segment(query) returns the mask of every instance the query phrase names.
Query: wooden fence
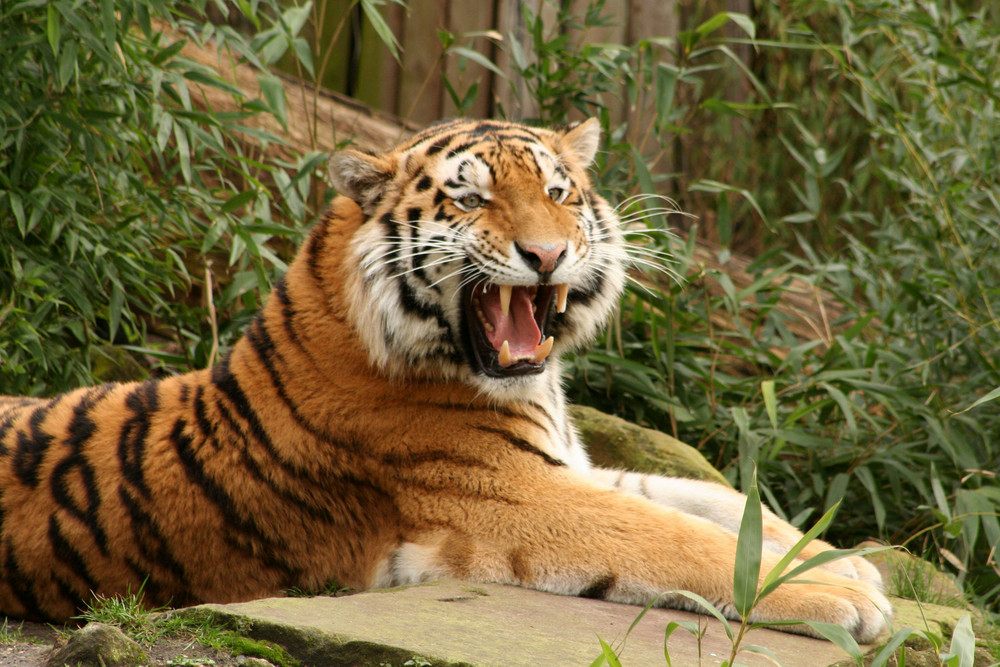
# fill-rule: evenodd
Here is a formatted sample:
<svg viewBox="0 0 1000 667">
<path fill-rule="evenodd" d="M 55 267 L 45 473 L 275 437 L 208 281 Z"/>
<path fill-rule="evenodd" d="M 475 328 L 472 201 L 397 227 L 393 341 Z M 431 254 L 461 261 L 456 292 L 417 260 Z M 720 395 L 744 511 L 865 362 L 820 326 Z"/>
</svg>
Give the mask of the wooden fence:
<svg viewBox="0 0 1000 667">
<path fill-rule="evenodd" d="M 590 29 L 584 33 L 555 23 L 559 8 L 552 0 L 410 0 L 405 7 L 388 1 L 381 6 L 382 16 L 400 44 L 400 60 L 393 58 L 363 14 L 360 5 L 350 0 L 314 0 L 313 17 L 302 34 L 312 46 L 321 86 L 350 96 L 372 107 L 419 125 L 456 114 L 456 107 L 446 88 L 445 77 L 460 94 L 476 83 L 479 92 L 468 114 L 483 117 L 495 115 L 500 104 L 510 117 L 531 117 L 537 113 L 521 79 L 511 75 L 510 46 L 516 40 L 526 53 L 531 53 L 530 35 L 526 32 L 524 12 L 544 18 L 547 34 L 567 33 L 572 41 L 630 43 L 653 37 L 675 37 L 680 26 L 691 24 L 720 10 L 751 13 L 751 0 L 604 0 L 603 13 L 611 18 L 610 26 Z M 498 65 L 505 76 L 499 76 L 471 60 L 445 51 L 439 35 L 441 31 L 453 35 L 458 44 L 476 52 Z M 594 0 L 562 0 L 573 14 L 584 12 Z M 290 59 L 283 66 L 293 74 L 301 74 Z"/>
</svg>

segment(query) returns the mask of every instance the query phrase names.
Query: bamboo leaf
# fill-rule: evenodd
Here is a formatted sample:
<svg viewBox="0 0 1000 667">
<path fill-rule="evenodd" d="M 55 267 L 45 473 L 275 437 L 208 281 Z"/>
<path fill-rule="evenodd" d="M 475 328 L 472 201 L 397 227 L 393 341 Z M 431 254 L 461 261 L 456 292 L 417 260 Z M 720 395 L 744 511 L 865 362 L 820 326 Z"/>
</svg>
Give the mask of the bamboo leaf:
<svg viewBox="0 0 1000 667">
<path fill-rule="evenodd" d="M 755 471 L 748 493 L 737 539 L 734 578 L 734 606 L 741 617 L 747 618 L 756 602 L 763 544 L 762 510 Z"/>
</svg>

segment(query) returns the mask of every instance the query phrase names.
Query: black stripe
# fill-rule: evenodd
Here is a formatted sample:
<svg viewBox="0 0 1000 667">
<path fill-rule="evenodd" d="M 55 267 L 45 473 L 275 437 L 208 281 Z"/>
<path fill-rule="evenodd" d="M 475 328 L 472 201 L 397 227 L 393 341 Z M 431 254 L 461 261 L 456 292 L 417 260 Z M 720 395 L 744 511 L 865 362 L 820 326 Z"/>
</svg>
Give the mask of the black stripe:
<svg viewBox="0 0 1000 667">
<path fill-rule="evenodd" d="M 449 159 L 454 157 L 460 153 L 466 151 L 476 145 L 477 142 L 473 142 L 469 141 L 461 144 L 450 150 L 447 156 Z"/>
<path fill-rule="evenodd" d="M 218 388 L 234 408 L 239 416 L 248 426 L 252 437 L 263 446 L 275 462 L 297 475 L 311 477 L 310 471 L 285 460 L 280 456 L 273 442 L 261 423 L 257 414 L 253 409 L 241 387 L 238 378 L 230 371 L 230 358 L 227 354 L 212 370 L 212 381 L 214 386 Z"/>
<path fill-rule="evenodd" d="M 143 466 L 151 416 L 159 410 L 159 382 L 151 381 L 137 386 L 125 399 L 125 405 L 133 414 L 122 426 L 118 446 L 119 462 L 123 477 L 146 497 L 150 497 L 150 489 L 146 481 Z"/>
<path fill-rule="evenodd" d="M 55 501 L 72 516 L 87 525 L 99 550 L 103 555 L 108 555 L 107 535 L 98 520 L 98 508 L 101 502 L 93 471 L 80 453 L 75 452 L 58 463 L 53 471 L 50 481 L 51 492 Z M 74 469 L 78 469 L 85 490 L 86 508 L 78 506 L 70 487 L 67 477 Z"/>
<path fill-rule="evenodd" d="M 434 141 L 425 151 L 425 156 L 431 156 L 441 151 L 458 135 L 455 134 L 447 134 Z"/>
<path fill-rule="evenodd" d="M 425 175 L 416 183 L 416 192 L 424 192 L 432 187 L 432 180 L 429 176 Z"/>
<path fill-rule="evenodd" d="M 178 419 L 171 432 L 170 439 L 184 467 L 188 479 L 202 490 L 205 495 L 220 511 L 225 521 L 231 529 L 238 531 L 239 535 L 227 534 L 224 538 L 229 545 L 244 552 L 248 558 L 259 560 L 267 566 L 282 573 L 288 582 L 296 582 L 302 572 L 297 568 L 293 567 L 280 557 L 288 548 L 280 542 L 272 539 L 256 524 L 251 515 L 238 509 L 234 501 L 222 486 L 206 472 L 194 449 L 194 440 L 185 433 L 188 424 L 182 419 Z"/>
<path fill-rule="evenodd" d="M 32 579 L 22 572 L 13 554 L 14 550 L 12 540 L 8 537 L 5 542 L 6 551 L 3 566 L 5 581 L 19 602 L 25 609 L 25 618 L 39 620 L 49 620 L 48 615 L 44 613 L 32 586 Z"/>
<path fill-rule="evenodd" d="M 20 416 L 21 412 L 16 409 L 12 409 L 4 418 L 0 423 L 0 456 L 5 456 L 9 453 L 9 449 L 4 441 L 16 418 Z"/>
<path fill-rule="evenodd" d="M 297 332 L 294 327 L 294 320 L 296 312 L 289 294 L 288 293 L 286 276 L 282 276 L 275 285 L 274 292 L 282 306 L 281 310 L 283 317 L 284 329 L 290 340 L 301 349 L 302 345 Z"/>
<path fill-rule="evenodd" d="M 443 461 L 470 468 L 482 469 L 492 471 L 498 471 L 497 467 L 478 458 L 456 455 L 453 450 L 443 449 L 408 453 L 391 453 L 383 455 L 379 460 L 382 464 L 393 468 L 412 467 L 423 464 Z"/>
<path fill-rule="evenodd" d="M 90 390 L 73 409 L 73 417 L 68 428 L 69 435 L 65 443 L 71 447 L 71 453 L 56 465 L 49 480 L 50 488 L 54 500 L 74 517 L 88 526 L 96 544 L 102 554 L 107 555 L 107 535 L 99 521 L 98 511 L 101 501 L 96 482 L 96 476 L 93 469 L 82 452 L 83 445 L 91 438 L 97 427 L 90 415 L 92 408 L 106 396 L 110 390 L 110 386 L 105 385 Z M 72 491 L 67 477 L 74 469 L 78 470 L 84 488 L 86 500 L 86 508 L 79 507 Z"/>
<path fill-rule="evenodd" d="M 330 215 L 328 212 L 320 221 L 312 231 L 303 249 L 305 254 L 310 275 L 319 283 L 323 283 L 319 265 L 319 257 L 323 252 L 330 223 Z"/>
<path fill-rule="evenodd" d="M 163 535 L 155 521 L 140 505 L 125 486 L 119 486 L 119 497 L 130 518 L 133 538 L 143 559 L 164 569 L 172 575 L 173 580 L 168 588 L 172 595 L 186 599 L 190 597 L 186 584 L 189 580 L 182 564 L 176 559 Z M 132 563 L 133 570 L 137 571 L 145 581 L 144 592 L 156 597 L 156 602 L 165 603 L 163 599 L 164 586 L 160 583 L 148 572 L 148 568 Z"/>
<path fill-rule="evenodd" d="M 327 508 L 319 506 L 294 493 L 294 489 L 281 489 L 273 481 L 274 473 L 266 474 L 245 447 L 240 447 L 238 443 L 232 441 L 221 443 L 218 437 L 218 429 L 207 417 L 203 393 L 200 389 L 195 400 L 196 423 L 200 431 L 218 452 L 223 446 L 238 447 L 243 464 L 257 482 L 279 497 L 310 516 L 332 524 L 338 519 L 331 514 Z M 222 417 L 235 431 L 239 429 L 228 412 L 223 410 Z M 295 487 L 302 487 L 305 480 L 294 471 L 288 473 L 295 481 Z M 324 441 L 338 446 L 343 446 L 339 441 L 328 439 Z M 358 450 L 358 446 L 350 444 L 349 449 Z M 268 363 L 268 370 L 273 372 L 273 368 Z M 324 483 L 329 484 L 328 478 Z M 303 426 L 308 429 L 308 424 Z"/>
<path fill-rule="evenodd" d="M 37 486 L 39 481 L 39 470 L 44 454 L 54 438 L 52 434 L 46 433 L 41 430 L 41 424 L 58 401 L 60 397 L 34 409 L 29 420 L 29 431 L 18 431 L 17 444 L 13 460 L 13 469 L 22 483 L 33 488 Z"/>
<path fill-rule="evenodd" d="M 83 580 L 87 587 L 82 594 L 74 590 L 71 596 L 66 596 L 75 606 L 79 604 L 88 591 L 98 591 L 98 583 L 91 574 L 85 560 L 81 554 L 66 538 L 63 534 L 59 523 L 55 515 L 50 515 L 48 536 L 54 556 L 69 567 L 73 574 Z"/>
<path fill-rule="evenodd" d="M 578 595 L 579 597 L 593 599 L 606 599 L 609 592 L 616 585 L 616 577 L 609 574 L 594 580 L 589 587 L 581 591 Z"/>
<path fill-rule="evenodd" d="M 537 448 L 536 446 L 525 440 L 505 430 L 479 425 L 474 428 L 480 431 L 497 435 L 515 447 L 529 453 L 539 456 L 547 463 L 554 466 L 567 466 L 564 462 L 553 457 Z"/>
</svg>

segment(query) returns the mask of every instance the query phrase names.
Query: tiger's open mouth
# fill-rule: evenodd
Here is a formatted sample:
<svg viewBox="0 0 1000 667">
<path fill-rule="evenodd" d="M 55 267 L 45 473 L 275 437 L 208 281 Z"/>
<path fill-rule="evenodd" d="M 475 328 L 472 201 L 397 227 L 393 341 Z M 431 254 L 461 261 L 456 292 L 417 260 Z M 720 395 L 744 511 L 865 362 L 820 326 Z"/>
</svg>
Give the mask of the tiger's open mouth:
<svg viewBox="0 0 1000 667">
<path fill-rule="evenodd" d="M 544 334 L 553 309 L 552 304 L 555 299 L 557 313 L 565 312 L 568 293 L 568 284 L 550 285 L 516 286 L 481 283 L 467 290 L 465 297 L 467 340 L 474 361 L 483 373 L 492 377 L 505 377 L 542 372 L 545 367 L 545 361 L 553 348 L 554 338 Z"/>
</svg>

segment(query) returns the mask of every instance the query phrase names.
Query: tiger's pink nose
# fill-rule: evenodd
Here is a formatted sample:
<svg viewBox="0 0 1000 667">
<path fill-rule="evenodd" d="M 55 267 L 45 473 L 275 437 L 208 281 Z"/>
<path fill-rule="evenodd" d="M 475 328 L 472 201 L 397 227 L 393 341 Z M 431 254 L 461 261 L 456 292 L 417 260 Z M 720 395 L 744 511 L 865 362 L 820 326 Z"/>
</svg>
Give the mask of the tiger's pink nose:
<svg viewBox="0 0 1000 667">
<path fill-rule="evenodd" d="M 544 246 L 536 245 L 529 245 L 523 246 L 515 241 L 515 246 L 518 252 L 530 268 L 538 272 L 544 282 L 566 257 L 566 242 Z"/>
</svg>

